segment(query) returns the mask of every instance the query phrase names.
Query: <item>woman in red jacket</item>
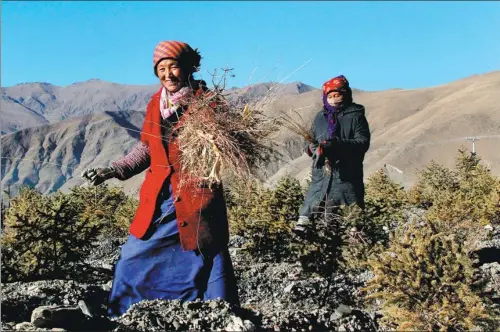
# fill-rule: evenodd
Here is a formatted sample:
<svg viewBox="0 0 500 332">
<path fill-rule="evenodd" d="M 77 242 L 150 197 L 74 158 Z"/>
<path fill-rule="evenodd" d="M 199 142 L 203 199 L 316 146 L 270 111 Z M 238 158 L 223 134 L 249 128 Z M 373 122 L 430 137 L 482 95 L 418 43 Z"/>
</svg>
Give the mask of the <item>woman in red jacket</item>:
<svg viewBox="0 0 500 332">
<path fill-rule="evenodd" d="M 173 131 L 182 124 L 184 112 L 189 112 L 189 99 L 209 92 L 202 81 L 194 80 L 193 75 L 198 69 L 201 58 L 198 51 L 193 49 L 186 43 L 174 41 L 163 41 L 156 46 L 153 57 L 154 74 L 160 79 L 161 87 L 148 104 L 140 142 L 124 157 L 108 167 L 87 170 L 81 175 L 94 185 L 98 185 L 111 178 L 125 180 L 147 169 L 145 179 L 139 194 L 139 206 L 130 227 L 131 234 L 121 250 L 119 259 L 115 266 L 114 279 L 110 297 L 109 313 L 113 316 L 122 315 L 132 304 L 143 300 L 162 299 L 171 300 L 175 299 L 186 300 L 222 298 L 233 304 L 239 304 L 235 277 L 227 246 L 229 237 L 226 206 L 221 185 L 210 188 L 201 187 L 193 183 L 180 185 L 180 151 Z"/>
</svg>

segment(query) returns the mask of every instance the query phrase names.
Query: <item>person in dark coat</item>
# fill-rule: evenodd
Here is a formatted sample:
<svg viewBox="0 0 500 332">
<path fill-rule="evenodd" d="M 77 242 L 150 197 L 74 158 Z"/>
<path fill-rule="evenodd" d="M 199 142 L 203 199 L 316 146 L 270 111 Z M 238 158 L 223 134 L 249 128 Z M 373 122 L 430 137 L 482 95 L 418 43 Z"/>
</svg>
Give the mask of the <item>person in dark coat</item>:
<svg viewBox="0 0 500 332">
<path fill-rule="evenodd" d="M 192 76 L 199 67 L 201 56 L 186 43 L 175 41 L 163 41 L 156 46 L 153 56 L 154 71 L 162 86 L 152 97 L 147 108 L 140 141 L 126 156 L 112 163 L 113 166 L 87 170 L 81 175 L 95 186 L 111 178 L 126 180 L 146 170 L 146 175 L 139 194 L 139 205 L 130 227 L 130 234 L 126 243 L 122 246 L 119 258 L 114 269 L 114 278 L 110 295 L 108 312 L 110 316 L 118 316 L 126 312 L 131 305 L 143 300 L 191 300 L 200 299 L 205 300 L 221 298 L 233 304 L 239 304 L 235 275 L 227 247 L 229 238 L 227 214 L 222 185 L 206 188 L 189 181 L 180 186 L 181 152 L 174 131 L 180 127 L 194 97 L 211 93 L 202 81 L 194 80 Z"/>
<path fill-rule="evenodd" d="M 370 145 L 370 130 L 365 114 L 365 107 L 353 102 L 352 91 L 346 78 L 342 75 L 325 82 L 323 86 L 323 109 L 316 115 L 311 129 L 315 142 L 308 145 L 306 151 L 312 158 L 312 179 L 305 198 L 295 230 L 299 232 L 305 231 L 312 223 L 314 219 L 314 214 L 322 209 L 356 204 L 364 210 L 363 160 Z"/>
</svg>

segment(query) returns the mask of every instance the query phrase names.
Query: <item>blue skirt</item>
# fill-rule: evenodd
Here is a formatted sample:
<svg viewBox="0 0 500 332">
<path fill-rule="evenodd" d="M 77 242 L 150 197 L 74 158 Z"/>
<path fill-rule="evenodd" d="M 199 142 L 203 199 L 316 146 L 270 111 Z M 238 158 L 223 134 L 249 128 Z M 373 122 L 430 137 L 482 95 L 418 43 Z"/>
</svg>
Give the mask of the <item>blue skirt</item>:
<svg viewBox="0 0 500 332">
<path fill-rule="evenodd" d="M 114 278 L 109 300 L 108 314 L 113 317 L 121 315 L 133 304 L 143 300 L 152 300 L 157 299 L 191 301 L 198 299 L 207 300 L 221 298 L 233 304 L 239 305 L 235 275 L 227 247 L 217 250 L 183 251 L 180 244 L 178 234 L 172 235 L 172 227 L 177 227 L 175 219 L 167 223 L 150 225 L 153 229 L 151 237 L 146 240 L 140 240 L 131 235 L 123 246 L 118 260 L 115 266 Z"/>
</svg>

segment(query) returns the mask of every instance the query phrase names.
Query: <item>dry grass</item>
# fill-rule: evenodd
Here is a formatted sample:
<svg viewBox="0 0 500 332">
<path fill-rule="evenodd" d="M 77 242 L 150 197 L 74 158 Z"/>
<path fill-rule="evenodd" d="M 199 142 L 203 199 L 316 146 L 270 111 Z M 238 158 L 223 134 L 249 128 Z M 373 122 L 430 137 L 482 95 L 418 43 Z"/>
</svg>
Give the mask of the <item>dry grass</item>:
<svg viewBox="0 0 500 332">
<path fill-rule="evenodd" d="M 181 153 L 181 186 L 188 181 L 201 183 L 210 186 L 221 181 L 222 178 L 231 177 L 246 181 L 256 175 L 255 171 L 269 161 L 271 156 L 277 153 L 274 149 L 270 137 L 278 128 L 278 121 L 265 116 L 261 108 L 239 107 L 231 104 L 223 97 L 224 85 L 214 84 L 214 88 L 210 93 L 195 97 L 190 102 L 190 109 L 183 117 L 182 122 L 178 128 L 178 140 Z"/>
<path fill-rule="evenodd" d="M 279 112 L 279 116 L 278 120 L 280 125 L 288 129 L 294 133 L 300 136 L 310 143 L 315 143 L 315 140 L 310 128 L 307 124 L 308 122 L 303 119 L 297 111 L 292 110 L 287 113 L 283 111 Z M 294 114 L 295 116 L 291 115 Z"/>
</svg>

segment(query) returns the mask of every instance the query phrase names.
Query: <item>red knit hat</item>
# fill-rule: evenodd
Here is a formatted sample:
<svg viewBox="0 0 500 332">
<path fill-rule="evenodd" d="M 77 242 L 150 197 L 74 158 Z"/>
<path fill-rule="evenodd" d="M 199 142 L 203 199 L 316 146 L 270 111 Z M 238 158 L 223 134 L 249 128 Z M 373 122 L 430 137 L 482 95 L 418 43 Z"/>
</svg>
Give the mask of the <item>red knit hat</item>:
<svg viewBox="0 0 500 332">
<path fill-rule="evenodd" d="M 169 58 L 185 62 L 189 67 L 193 67 L 195 68 L 199 67 L 200 62 L 201 58 L 197 50 L 194 50 L 186 43 L 178 41 L 161 41 L 155 48 L 153 56 L 153 64 L 155 73 L 156 75 L 156 67 L 161 59 Z"/>
<path fill-rule="evenodd" d="M 347 79 L 342 75 L 335 77 L 328 81 L 323 84 L 323 94 L 326 95 L 330 92 L 335 91 L 341 90 L 349 88 L 349 83 Z"/>
</svg>

